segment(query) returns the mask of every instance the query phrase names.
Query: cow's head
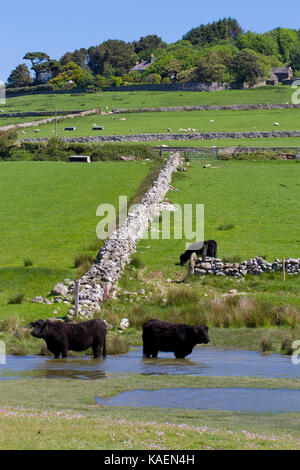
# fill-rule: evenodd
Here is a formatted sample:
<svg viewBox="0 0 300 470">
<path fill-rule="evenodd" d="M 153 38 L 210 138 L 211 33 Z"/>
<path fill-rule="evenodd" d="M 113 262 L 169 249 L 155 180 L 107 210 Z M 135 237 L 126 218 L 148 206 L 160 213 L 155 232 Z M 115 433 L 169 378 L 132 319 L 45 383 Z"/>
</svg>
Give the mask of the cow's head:
<svg viewBox="0 0 300 470">
<path fill-rule="evenodd" d="M 33 330 L 31 333 L 32 336 L 39 338 L 43 338 L 44 336 L 44 335 L 43 331 L 46 325 L 46 322 L 42 320 L 40 320 L 30 323 L 30 327 L 34 329 Z"/>
<path fill-rule="evenodd" d="M 209 343 L 210 340 L 208 334 L 208 328 L 206 325 L 202 325 L 194 328 L 194 331 L 196 335 L 197 344 L 203 343 L 205 344 Z"/>
</svg>

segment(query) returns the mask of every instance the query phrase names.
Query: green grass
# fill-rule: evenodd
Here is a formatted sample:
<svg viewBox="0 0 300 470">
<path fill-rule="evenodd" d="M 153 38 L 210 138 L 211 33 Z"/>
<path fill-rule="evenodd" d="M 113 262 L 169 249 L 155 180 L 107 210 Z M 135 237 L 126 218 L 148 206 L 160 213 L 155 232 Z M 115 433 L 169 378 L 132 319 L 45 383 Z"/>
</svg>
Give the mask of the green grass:
<svg viewBox="0 0 300 470">
<path fill-rule="evenodd" d="M 27 300 L 37 295 L 47 296 L 56 282 L 75 276 L 74 257 L 91 246 L 96 236 L 96 226 L 100 219 L 96 215 L 96 208 L 102 203 L 111 203 L 118 209 L 118 195 L 127 195 L 129 199 L 133 196 L 140 183 L 147 175 L 153 165 L 140 162 L 106 162 L 90 164 L 76 164 L 41 162 L 1 162 L 0 167 L 0 210 L 2 215 L 0 223 L 2 246 L 0 257 L 0 295 L 1 317 L 15 313 L 27 317 L 35 311 L 47 316 L 54 306 L 23 303 L 19 305 L 7 305 L 8 300 L 17 293 L 24 292 Z M 33 267 L 24 267 L 24 261 L 28 257 L 33 263 Z M 66 311 L 65 306 L 61 306 L 61 311 Z M 96 255 L 95 251 L 91 251 L 89 255 Z"/>
<path fill-rule="evenodd" d="M 270 86 L 248 90 L 232 90 L 209 93 L 201 92 L 148 92 L 144 91 L 120 92 L 103 92 L 88 94 L 41 94 L 16 97 L 10 97 L 6 99 L 6 105 L 0 105 L 5 112 L 41 111 L 68 110 L 88 109 L 100 107 L 104 110 L 106 106 L 110 108 L 120 108 L 182 106 L 211 105 L 242 104 L 282 104 L 287 102 L 291 103 L 292 95 L 291 88 L 286 86 Z"/>
<path fill-rule="evenodd" d="M 295 413 L 276 414 L 268 413 L 245 413 L 209 410 L 199 410 L 139 408 L 138 414 L 136 408 L 102 407 L 96 404 L 94 396 L 108 397 L 125 390 L 144 389 L 154 390 L 173 387 L 232 387 L 234 381 L 228 377 L 154 376 L 133 376 L 92 381 L 55 379 L 15 380 L 0 382 L 1 421 L 0 426 L 0 449 L 9 449 L 153 449 L 295 449 L 299 448 L 299 414 Z M 298 380 L 279 380 L 238 377 L 239 386 L 263 388 L 299 388 Z"/>
<path fill-rule="evenodd" d="M 299 184 L 300 166 L 295 162 L 236 162 L 214 161 L 213 165 L 219 169 L 210 168 L 206 169 L 199 163 L 193 162 L 187 172 L 175 175 L 173 183 L 180 192 L 171 191 L 166 195 L 172 203 L 182 204 L 204 204 L 205 239 L 215 239 L 218 243 L 218 257 L 238 256 L 243 259 L 263 255 L 272 262 L 277 257 L 298 257 L 300 249 L 300 222 L 297 216 L 300 209 L 300 188 Z M 141 240 L 137 252 L 146 266 L 150 269 L 163 271 L 167 273 L 181 271 L 173 265 L 179 261 L 179 255 L 185 250 L 185 240 L 149 240 Z M 231 230 L 218 230 L 219 225 L 234 225 Z"/>
<path fill-rule="evenodd" d="M 158 133 L 167 133 L 167 129 L 171 128 L 174 133 L 185 133 L 179 130 L 193 128 L 198 132 L 242 132 L 299 130 L 300 109 L 290 109 L 286 110 L 261 110 L 239 111 L 202 111 L 151 113 L 135 113 L 120 115 L 114 115 L 77 117 L 73 119 L 68 119 L 58 122 L 58 136 L 83 136 L 100 135 Z M 49 137 L 53 135 L 55 126 L 54 123 L 44 124 L 39 126 L 40 131 L 38 137 Z M 26 137 L 36 137 L 33 127 L 26 129 Z M 92 131 L 93 124 L 104 125 L 104 131 Z M 64 127 L 76 126 L 76 131 L 64 131 Z M 279 122 L 280 126 L 274 126 L 274 122 Z"/>
</svg>

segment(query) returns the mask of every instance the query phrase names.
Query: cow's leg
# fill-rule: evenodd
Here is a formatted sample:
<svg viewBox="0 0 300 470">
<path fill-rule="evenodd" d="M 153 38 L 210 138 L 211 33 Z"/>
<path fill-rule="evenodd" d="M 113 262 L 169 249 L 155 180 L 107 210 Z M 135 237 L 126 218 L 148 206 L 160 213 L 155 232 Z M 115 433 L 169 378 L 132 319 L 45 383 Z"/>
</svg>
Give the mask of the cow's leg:
<svg viewBox="0 0 300 470">
<path fill-rule="evenodd" d="M 147 358 L 150 358 L 151 356 L 151 348 L 147 347 L 148 346 L 143 345 L 143 356 Z"/>
<path fill-rule="evenodd" d="M 101 355 L 101 343 L 100 345 L 97 341 L 96 343 L 94 343 L 92 347 L 93 351 L 94 358 L 99 358 Z"/>
<path fill-rule="evenodd" d="M 62 354 L 62 358 L 66 359 L 67 357 L 68 349 L 66 348 L 64 348 L 61 353 Z"/>
<path fill-rule="evenodd" d="M 202 251 L 202 261 L 205 261 L 206 260 L 207 252 L 208 247 L 206 243 L 204 243 Z"/>
<path fill-rule="evenodd" d="M 152 358 L 157 358 L 158 354 L 158 349 L 152 348 Z"/>
<path fill-rule="evenodd" d="M 104 340 L 102 351 L 102 355 L 104 359 L 106 356 L 106 339 L 104 339 Z"/>
</svg>

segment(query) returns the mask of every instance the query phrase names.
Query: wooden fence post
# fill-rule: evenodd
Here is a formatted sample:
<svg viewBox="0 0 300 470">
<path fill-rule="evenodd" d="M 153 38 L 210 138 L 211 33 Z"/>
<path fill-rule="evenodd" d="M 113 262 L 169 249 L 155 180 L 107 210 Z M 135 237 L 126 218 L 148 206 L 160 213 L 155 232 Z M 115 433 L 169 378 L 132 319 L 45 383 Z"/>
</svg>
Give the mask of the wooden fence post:
<svg viewBox="0 0 300 470">
<path fill-rule="evenodd" d="M 283 280 L 285 281 L 286 280 L 286 276 L 285 263 L 285 258 L 283 258 Z"/>
</svg>

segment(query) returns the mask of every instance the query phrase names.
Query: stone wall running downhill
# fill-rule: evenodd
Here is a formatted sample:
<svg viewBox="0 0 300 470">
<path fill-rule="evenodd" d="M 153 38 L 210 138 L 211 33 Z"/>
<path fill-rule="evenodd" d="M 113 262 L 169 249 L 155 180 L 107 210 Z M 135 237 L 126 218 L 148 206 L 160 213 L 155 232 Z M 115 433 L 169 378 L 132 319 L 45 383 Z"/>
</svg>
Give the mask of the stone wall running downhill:
<svg viewBox="0 0 300 470">
<path fill-rule="evenodd" d="M 154 215 L 158 213 L 162 202 L 166 194 L 171 188 L 172 175 L 182 163 L 182 159 L 180 154 L 172 154 L 150 189 L 148 190 L 134 210 L 129 213 L 125 221 L 111 236 L 105 243 L 98 254 L 96 262 L 91 268 L 80 280 L 80 285 L 79 300 L 80 310 L 79 314 L 81 318 L 92 316 L 93 312 L 101 310 L 100 304 L 104 296 L 104 287 L 110 295 L 114 296 L 116 292 L 116 285 L 121 276 L 123 269 L 130 259 L 131 254 L 136 251 L 136 247 L 143 234 L 148 228 L 150 222 Z M 69 310 L 69 319 L 73 318 L 75 311 L 74 307 Z M 74 292 L 74 284 L 72 284 L 69 290 L 69 294 Z"/>
<path fill-rule="evenodd" d="M 66 114 L 60 115 L 56 117 L 51 117 L 44 119 L 34 121 L 8 125 L 4 126 L 0 126 L 0 131 L 5 131 L 16 128 L 21 128 L 36 127 L 40 125 L 45 124 L 52 122 L 56 120 L 60 120 L 64 119 L 87 116 L 93 114 L 97 114 L 101 112 L 100 109 L 90 109 L 92 110 L 80 111 L 82 112 L 77 112 L 70 114 Z M 35 139 L 27 139 L 27 141 L 35 141 Z M 41 139 L 40 141 L 44 141 L 48 140 L 46 137 L 45 139 Z"/>
<path fill-rule="evenodd" d="M 242 277 L 248 274 L 256 275 L 261 273 L 268 272 L 283 271 L 283 265 L 284 261 L 277 259 L 272 263 L 269 262 L 260 257 L 253 258 L 239 263 L 233 263 L 225 262 L 218 258 L 211 258 L 207 257 L 204 263 L 201 258 L 191 259 L 189 267 L 189 272 L 196 275 L 204 276 L 210 274 L 218 276 L 227 276 Z M 285 260 L 285 272 L 290 275 L 296 274 L 300 274 L 300 258 L 296 259 L 289 258 Z"/>
</svg>

